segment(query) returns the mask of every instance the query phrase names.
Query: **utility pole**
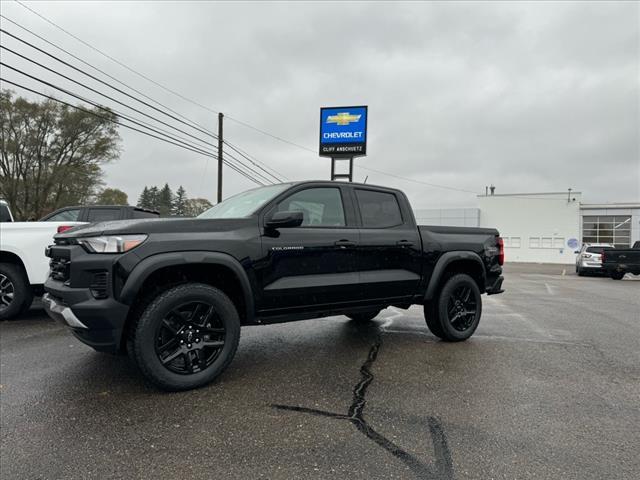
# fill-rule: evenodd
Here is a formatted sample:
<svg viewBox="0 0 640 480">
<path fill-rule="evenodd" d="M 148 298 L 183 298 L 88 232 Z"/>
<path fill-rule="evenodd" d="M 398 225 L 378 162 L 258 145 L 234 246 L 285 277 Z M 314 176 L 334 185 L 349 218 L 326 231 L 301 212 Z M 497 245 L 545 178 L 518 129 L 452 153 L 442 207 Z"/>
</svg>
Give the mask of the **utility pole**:
<svg viewBox="0 0 640 480">
<path fill-rule="evenodd" d="M 222 181 L 223 159 L 223 113 L 218 113 L 218 170 L 217 193 L 217 203 L 220 203 L 222 200 Z"/>
</svg>

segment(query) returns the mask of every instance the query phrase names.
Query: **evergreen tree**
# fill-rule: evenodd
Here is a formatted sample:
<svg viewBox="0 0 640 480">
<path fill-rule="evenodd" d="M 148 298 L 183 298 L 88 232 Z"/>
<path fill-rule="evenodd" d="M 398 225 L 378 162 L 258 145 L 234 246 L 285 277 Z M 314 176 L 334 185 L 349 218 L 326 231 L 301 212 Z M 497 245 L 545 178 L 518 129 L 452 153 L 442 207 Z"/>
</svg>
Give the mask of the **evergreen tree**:
<svg viewBox="0 0 640 480">
<path fill-rule="evenodd" d="M 145 185 L 145 186 L 139 197 L 137 204 L 138 207 L 143 208 L 149 209 L 153 209 L 153 206 L 151 200 L 151 196 L 149 188 Z"/>
<path fill-rule="evenodd" d="M 181 184 L 176 192 L 176 193 L 173 205 L 173 215 L 182 216 L 186 216 L 186 206 L 187 198 L 186 191 Z"/>
<path fill-rule="evenodd" d="M 157 204 L 157 209 L 161 216 L 167 216 L 171 214 L 173 209 L 174 197 L 173 193 L 167 182 L 164 186 L 158 193 Z"/>
<path fill-rule="evenodd" d="M 149 203 L 150 207 L 148 207 L 152 210 L 159 210 L 159 191 L 157 187 L 158 186 L 154 186 L 149 189 Z"/>
</svg>

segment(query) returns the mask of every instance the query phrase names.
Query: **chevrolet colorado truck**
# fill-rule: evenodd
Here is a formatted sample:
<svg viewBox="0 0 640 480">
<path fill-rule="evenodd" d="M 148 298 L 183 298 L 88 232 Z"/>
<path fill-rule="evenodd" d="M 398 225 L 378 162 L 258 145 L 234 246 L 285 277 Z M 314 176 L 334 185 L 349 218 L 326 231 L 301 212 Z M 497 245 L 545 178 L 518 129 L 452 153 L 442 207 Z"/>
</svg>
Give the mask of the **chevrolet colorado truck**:
<svg viewBox="0 0 640 480">
<path fill-rule="evenodd" d="M 364 184 L 315 181 L 265 186 L 230 197 L 194 219 L 150 219 L 109 222 L 77 227 L 57 235 L 46 253 L 51 259 L 50 277 L 46 280 L 44 304 L 50 316 L 66 324 L 79 340 L 102 352 L 127 351 L 146 377 L 163 390 L 185 390 L 209 383 L 228 367 L 237 349 L 241 325 L 266 324 L 345 314 L 355 322 L 371 321 L 386 307 L 408 308 L 414 304 L 424 305 L 425 322 L 432 333 L 445 341 L 467 340 L 477 328 L 481 314 L 481 295 L 502 293 L 503 244 L 496 229 L 418 226 L 407 198 L 401 191 Z"/>
<path fill-rule="evenodd" d="M 621 280 L 627 272 L 636 275 L 640 275 L 640 241 L 636 241 L 630 249 L 610 249 L 602 252 L 602 268 L 606 271 L 609 276 L 615 280 Z"/>
</svg>

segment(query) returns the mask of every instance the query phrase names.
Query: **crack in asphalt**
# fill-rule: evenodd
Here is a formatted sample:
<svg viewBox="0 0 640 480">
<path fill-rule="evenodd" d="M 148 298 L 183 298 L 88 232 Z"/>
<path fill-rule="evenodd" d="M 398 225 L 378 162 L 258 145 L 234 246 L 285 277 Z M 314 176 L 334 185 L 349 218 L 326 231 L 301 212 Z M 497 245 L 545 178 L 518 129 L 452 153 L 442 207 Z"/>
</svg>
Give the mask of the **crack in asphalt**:
<svg viewBox="0 0 640 480">
<path fill-rule="evenodd" d="M 309 414 L 341 420 L 347 420 L 368 438 L 400 460 L 420 479 L 453 480 L 453 464 L 445 433 L 439 420 L 434 417 L 428 417 L 428 425 L 435 456 L 435 463 L 426 463 L 407 451 L 372 428 L 364 417 L 364 411 L 366 404 L 366 391 L 375 378 L 370 369 L 377 357 L 382 343 L 382 336 L 378 335 L 374 343 L 370 349 L 366 360 L 360 368 L 361 379 L 355 386 L 353 390 L 353 398 L 347 414 L 343 414 L 305 407 L 276 404 L 270 405 L 276 409 Z"/>
</svg>

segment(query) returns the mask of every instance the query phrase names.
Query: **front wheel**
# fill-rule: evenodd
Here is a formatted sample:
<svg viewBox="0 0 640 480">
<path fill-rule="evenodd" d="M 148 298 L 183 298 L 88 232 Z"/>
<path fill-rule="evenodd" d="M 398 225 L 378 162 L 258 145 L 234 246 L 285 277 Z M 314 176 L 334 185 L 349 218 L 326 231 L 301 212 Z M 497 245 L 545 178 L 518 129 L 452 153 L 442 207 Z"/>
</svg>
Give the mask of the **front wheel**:
<svg viewBox="0 0 640 480">
<path fill-rule="evenodd" d="M 617 272 L 612 272 L 610 275 L 612 279 L 617 280 L 622 280 L 625 275 L 625 273 L 623 272 L 619 272 L 615 271 Z"/>
<path fill-rule="evenodd" d="M 481 317 L 482 303 L 480 291 L 475 281 L 469 276 L 465 274 L 456 274 L 448 279 L 440 290 L 438 296 L 425 306 L 424 312 L 427 325 L 432 333 L 442 339 L 449 342 L 463 341 L 472 336 L 478 325 Z"/>
<path fill-rule="evenodd" d="M 158 295 L 145 309 L 132 327 L 129 350 L 144 375 L 153 383 L 160 388 L 173 391 L 193 389 L 211 382 L 225 370 L 235 355 L 240 335 L 240 321 L 236 308 L 227 295 L 220 290 L 206 284 L 190 283 L 174 287 Z"/>
</svg>

